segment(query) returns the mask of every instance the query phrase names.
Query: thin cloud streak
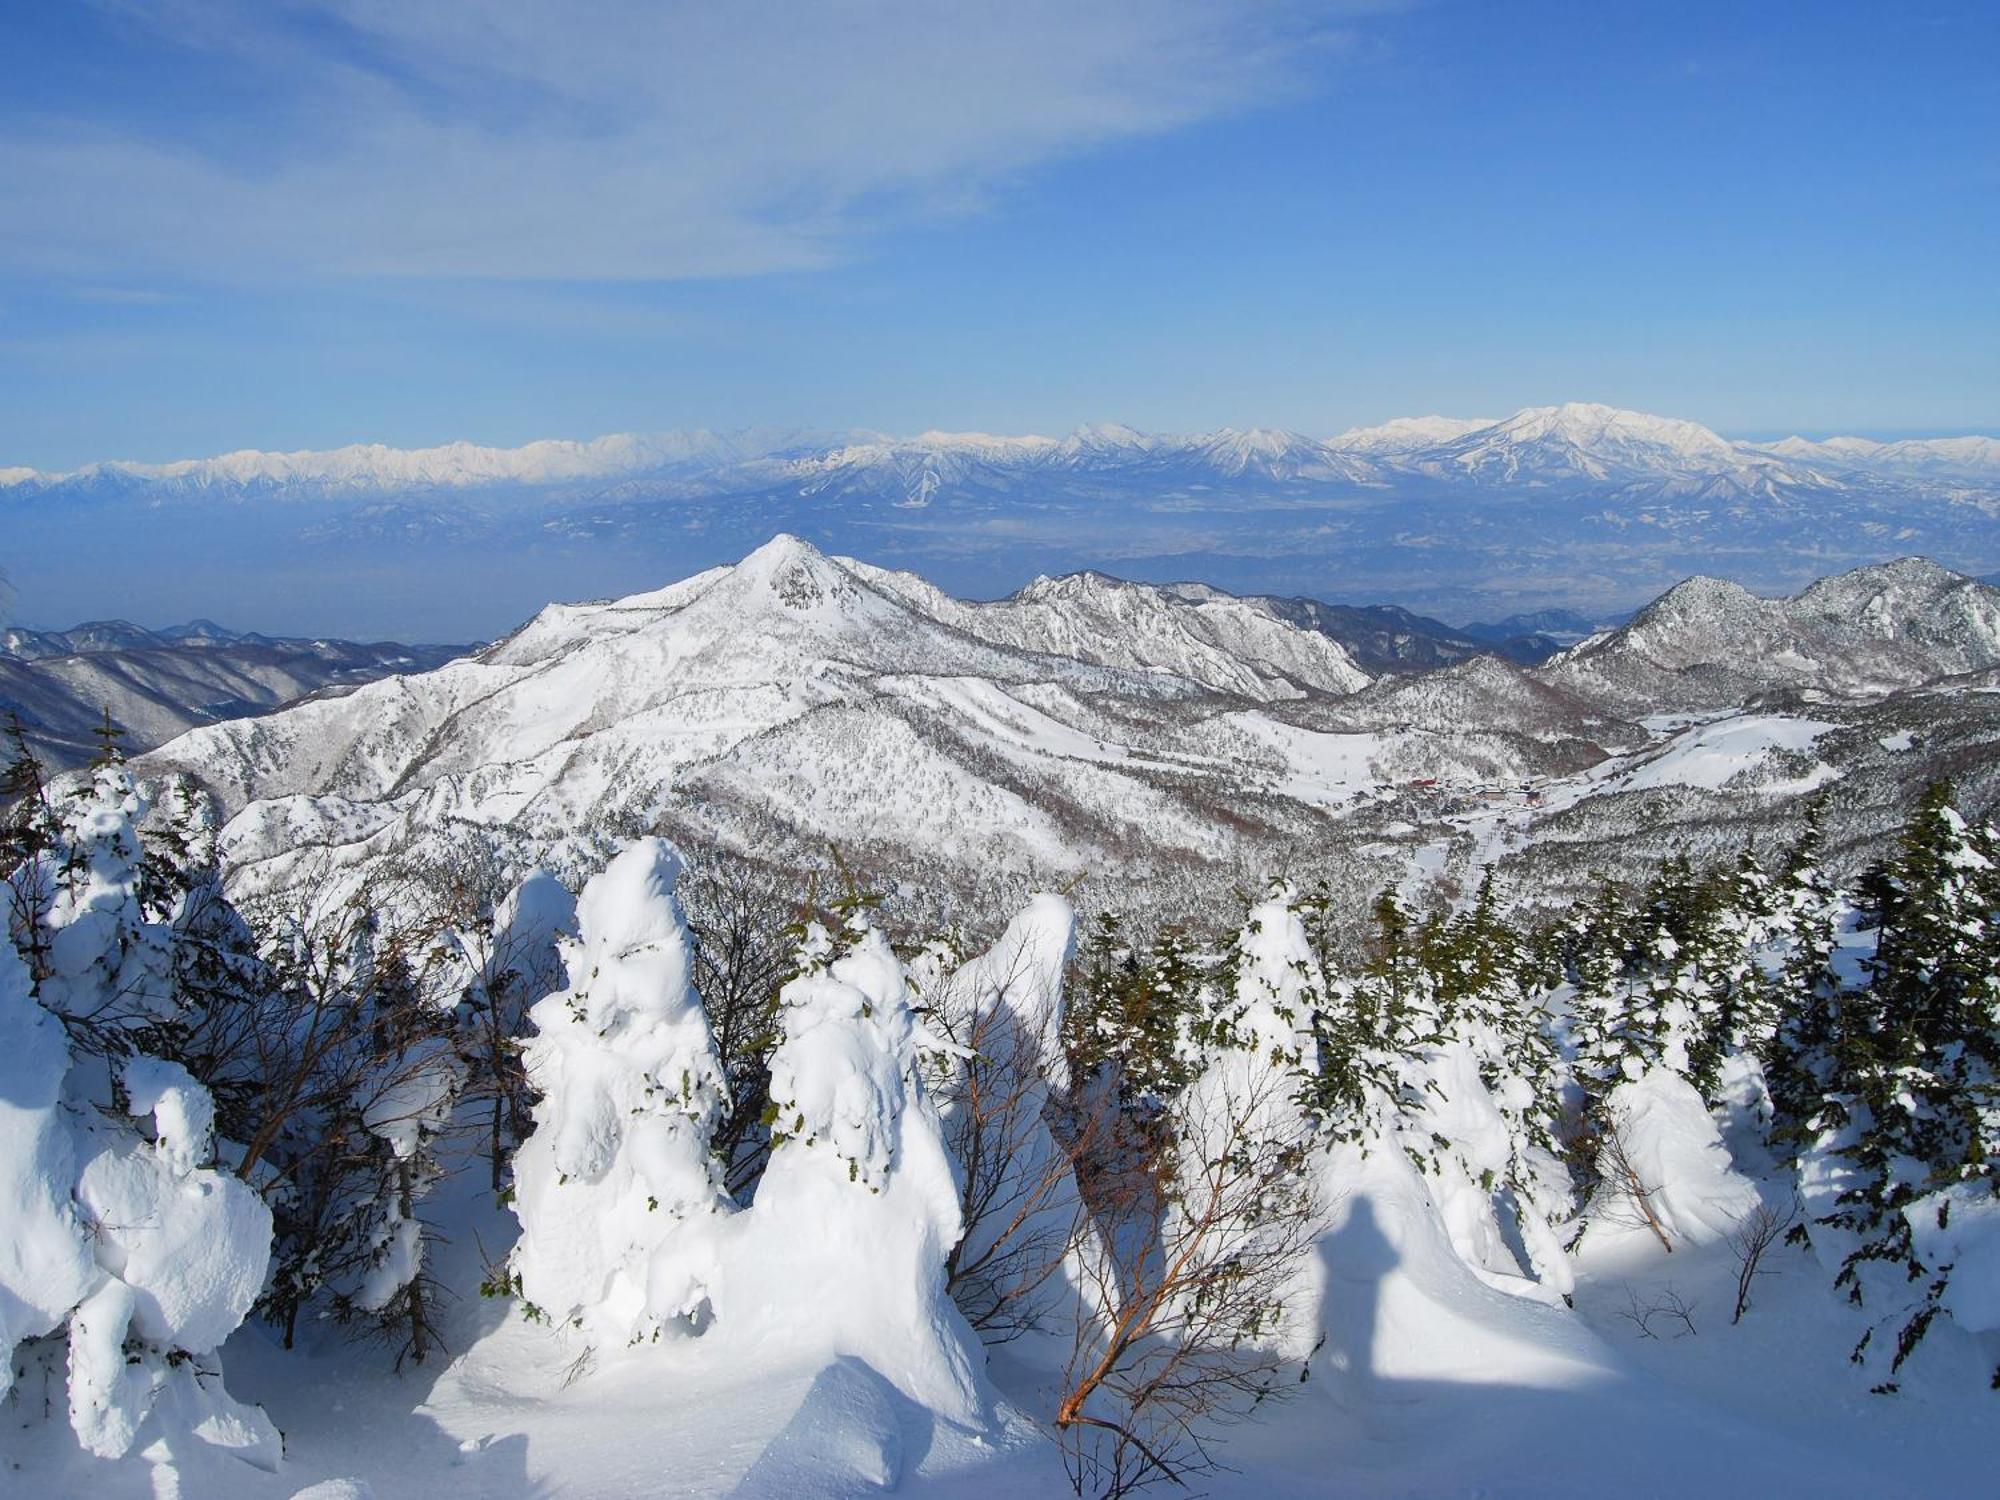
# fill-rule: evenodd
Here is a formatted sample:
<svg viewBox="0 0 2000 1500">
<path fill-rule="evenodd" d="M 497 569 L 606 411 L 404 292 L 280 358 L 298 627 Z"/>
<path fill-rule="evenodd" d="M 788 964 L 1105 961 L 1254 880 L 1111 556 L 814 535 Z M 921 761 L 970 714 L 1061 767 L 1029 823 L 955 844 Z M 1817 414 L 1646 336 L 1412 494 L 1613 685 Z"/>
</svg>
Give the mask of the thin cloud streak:
<svg viewBox="0 0 2000 1500">
<path fill-rule="evenodd" d="M 75 120 L 14 121 L 0 137 L 0 266 L 106 277 L 143 270 L 202 275 L 338 274 L 596 280 L 668 280 L 810 270 L 842 258 L 870 233 L 898 223 L 977 211 L 1017 173 L 1068 154 L 1185 125 L 1301 90 L 1356 17 L 1382 5 L 1124 0 L 1081 6 L 1059 0 L 941 5 L 892 0 L 863 3 L 646 4 L 631 0 L 514 0 L 471 6 L 434 0 L 331 0 L 181 4 L 116 10 L 127 26 L 150 26 L 164 66 L 260 68 L 289 100 L 264 128 L 226 148 L 209 121 L 138 131 Z"/>
</svg>

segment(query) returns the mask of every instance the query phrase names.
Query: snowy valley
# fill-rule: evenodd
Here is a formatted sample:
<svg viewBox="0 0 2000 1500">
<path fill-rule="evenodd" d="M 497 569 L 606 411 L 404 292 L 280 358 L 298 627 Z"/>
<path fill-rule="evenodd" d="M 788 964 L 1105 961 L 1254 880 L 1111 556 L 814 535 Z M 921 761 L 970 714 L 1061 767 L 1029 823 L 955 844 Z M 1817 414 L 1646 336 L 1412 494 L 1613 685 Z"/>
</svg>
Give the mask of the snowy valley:
<svg viewBox="0 0 2000 1500">
<path fill-rule="evenodd" d="M 1426 622 L 1081 571 L 984 603 L 780 533 L 733 562 L 616 601 L 550 605 L 491 646 L 47 780 L 18 763 L 7 785 L 9 943 L 0 944 L 0 1475 L 20 1494 L 323 1500 L 493 1496 L 1109 1495 L 1183 1483 L 1211 1495 L 1947 1494 L 1982 1489 L 2000 1349 L 2000 1112 L 2000 590 L 1916 557 L 1861 567 L 1778 598 L 1695 577 L 1612 628 L 1502 656 Z M 1783 505 L 1799 475 L 1969 473 L 1981 454 L 1756 451 L 1689 428 L 1566 409 L 1500 424 L 1408 422 L 1318 445 L 1247 433 L 1203 449 L 1216 471 L 1360 483 L 1389 465 L 1458 482 L 1632 481 L 1669 447 L 1708 501 Z M 288 479 L 471 486 L 513 473 L 476 454 L 290 464 Z M 1051 445 L 996 439 L 919 497 L 1000 465 L 1160 453 L 1160 441 L 1109 430 Z M 621 466 L 754 461 L 723 442 L 550 449 L 533 463 L 564 480 Z M 242 456 L 148 480 L 243 484 L 271 466 Z M 863 460 L 841 448 L 824 482 L 847 483 Z"/>
</svg>

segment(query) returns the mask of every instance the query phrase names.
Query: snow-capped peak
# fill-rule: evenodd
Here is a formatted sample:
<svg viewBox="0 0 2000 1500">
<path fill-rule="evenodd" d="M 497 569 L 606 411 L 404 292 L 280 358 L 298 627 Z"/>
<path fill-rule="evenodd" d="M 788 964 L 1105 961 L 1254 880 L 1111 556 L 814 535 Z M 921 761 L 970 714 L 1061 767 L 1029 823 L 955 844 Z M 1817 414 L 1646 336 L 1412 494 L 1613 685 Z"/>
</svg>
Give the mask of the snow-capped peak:
<svg viewBox="0 0 2000 1500">
<path fill-rule="evenodd" d="M 1158 445 L 1161 439 L 1116 422 L 1086 423 L 1073 429 L 1059 444 L 1060 451 L 1067 456 L 1086 455 L 1113 455 L 1146 451 Z"/>
<path fill-rule="evenodd" d="M 1779 483 L 1816 483 L 1816 475 L 1788 470 L 1777 457 L 1740 448 L 1698 423 L 1581 402 L 1527 409 L 1433 449 L 1407 455 L 1406 462 L 1420 470 L 1488 483 L 1540 485 L 1585 483 L 1666 485 L 1672 494 L 1770 495 Z"/>
<path fill-rule="evenodd" d="M 1413 452 L 1434 447 L 1496 424 L 1497 418 L 1452 418 L 1434 414 L 1429 416 L 1397 418 L 1378 425 L 1351 428 L 1329 441 L 1328 446 L 1342 451 L 1373 455 L 1389 455 Z"/>
<path fill-rule="evenodd" d="M 1584 401 L 1524 409 L 1491 428 L 1491 440 L 1518 446 L 1532 443 L 1568 445 L 1581 450 L 1604 451 L 1656 450 L 1686 458 L 1704 458 L 1727 462 L 1737 458 L 1736 447 L 1709 429 L 1689 420 L 1661 417 Z"/>
</svg>

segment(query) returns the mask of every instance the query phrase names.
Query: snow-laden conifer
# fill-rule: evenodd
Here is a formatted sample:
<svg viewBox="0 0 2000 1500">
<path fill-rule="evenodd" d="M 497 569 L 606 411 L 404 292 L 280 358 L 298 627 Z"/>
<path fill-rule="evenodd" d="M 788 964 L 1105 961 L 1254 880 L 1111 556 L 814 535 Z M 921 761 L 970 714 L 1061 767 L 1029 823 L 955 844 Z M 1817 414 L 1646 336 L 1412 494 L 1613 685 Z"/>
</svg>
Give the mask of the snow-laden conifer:
<svg viewBox="0 0 2000 1500">
<path fill-rule="evenodd" d="M 836 933 L 812 923 L 801 941 L 796 973 L 779 994 L 779 1040 L 770 1061 L 771 1153 L 751 1207 L 733 1226 L 717 1317 L 722 1334 L 783 1361 L 860 1359 L 912 1400 L 949 1421 L 981 1425 L 989 1405 L 976 1337 L 946 1292 L 946 1262 L 963 1229 L 959 1185 L 935 1102 L 925 1086 L 925 1055 L 952 1045 L 923 1026 L 912 1010 L 909 979 L 887 940 L 857 912 Z"/>
<path fill-rule="evenodd" d="M 717 1272 L 717 1227 L 728 1209 L 709 1135 L 727 1096 L 706 1020 L 692 986 L 689 938 L 675 893 L 681 858 L 665 840 L 635 841 L 587 885 L 577 904 L 578 939 L 565 947 L 570 986 L 536 1003 L 524 1060 L 529 1083 L 539 1094 L 533 1132 L 516 1156 L 514 1204 L 523 1232 L 512 1263 L 519 1291 L 533 1313 L 579 1329 L 592 1346 L 618 1347 L 695 1325 L 705 1316 Z"/>
</svg>

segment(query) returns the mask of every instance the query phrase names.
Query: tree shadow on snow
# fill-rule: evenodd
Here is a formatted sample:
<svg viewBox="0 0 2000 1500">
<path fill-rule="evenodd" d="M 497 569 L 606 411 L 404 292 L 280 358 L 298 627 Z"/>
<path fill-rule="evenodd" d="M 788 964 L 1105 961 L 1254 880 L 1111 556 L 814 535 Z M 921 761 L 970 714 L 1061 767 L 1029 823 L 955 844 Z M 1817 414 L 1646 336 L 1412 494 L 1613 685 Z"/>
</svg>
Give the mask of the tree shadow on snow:
<svg viewBox="0 0 2000 1500">
<path fill-rule="evenodd" d="M 803 1495 L 862 1494 L 896 1489 L 904 1477 L 918 1471 L 934 1440 L 936 1418 L 927 1409 L 912 1401 L 865 1361 L 844 1355 L 818 1373 L 789 1422 L 770 1441 L 730 1494 L 745 1500 Z"/>
<path fill-rule="evenodd" d="M 1360 1496 L 1478 1496 L 1485 1500 L 1706 1495 L 1917 1496 L 1926 1487 L 1880 1463 L 1852 1463 L 1703 1401 L 1699 1394 L 1646 1376 L 1568 1312 L 1482 1283 L 1445 1245 L 1417 1241 L 1413 1265 L 1386 1233 L 1369 1198 L 1356 1197 L 1342 1225 L 1319 1243 L 1324 1335 L 1300 1390 L 1235 1430 L 1219 1456 L 1231 1471 L 1204 1479 L 1202 1491 L 1215 1496 L 1276 1500 Z M 1403 1339 L 1451 1360 L 1468 1378 L 1412 1378 L 1393 1374 Z"/>
</svg>

